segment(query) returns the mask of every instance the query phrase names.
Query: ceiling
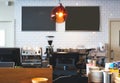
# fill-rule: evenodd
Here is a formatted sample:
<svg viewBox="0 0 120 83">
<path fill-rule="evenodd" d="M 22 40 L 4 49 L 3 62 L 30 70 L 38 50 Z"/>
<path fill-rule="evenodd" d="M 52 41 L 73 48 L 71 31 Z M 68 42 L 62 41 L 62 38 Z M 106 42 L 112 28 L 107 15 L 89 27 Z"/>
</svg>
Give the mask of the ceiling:
<svg viewBox="0 0 120 83">
<path fill-rule="evenodd" d="M 0 0 L 0 2 L 2 2 L 5 1 L 3 2 L 8 1 L 15 1 L 13 0 Z"/>
</svg>

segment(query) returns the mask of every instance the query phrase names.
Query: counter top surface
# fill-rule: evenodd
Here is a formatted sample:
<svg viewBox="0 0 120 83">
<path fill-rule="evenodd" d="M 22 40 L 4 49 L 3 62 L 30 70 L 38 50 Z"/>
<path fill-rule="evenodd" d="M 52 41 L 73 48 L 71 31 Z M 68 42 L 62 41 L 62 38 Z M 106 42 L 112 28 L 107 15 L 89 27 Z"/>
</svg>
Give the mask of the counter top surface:
<svg viewBox="0 0 120 83">
<path fill-rule="evenodd" d="M 52 83 L 52 71 L 53 73 L 52 67 L 48 68 L 0 68 L 0 82 L 3 83 L 32 83 L 31 79 L 35 77 L 43 77 L 48 78 L 48 83 Z"/>
</svg>

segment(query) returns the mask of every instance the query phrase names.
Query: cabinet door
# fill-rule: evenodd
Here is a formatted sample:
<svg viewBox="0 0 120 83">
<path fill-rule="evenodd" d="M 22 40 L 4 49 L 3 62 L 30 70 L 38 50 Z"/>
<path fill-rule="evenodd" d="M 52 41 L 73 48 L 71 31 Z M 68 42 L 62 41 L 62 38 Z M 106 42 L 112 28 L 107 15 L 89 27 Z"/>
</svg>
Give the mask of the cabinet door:
<svg viewBox="0 0 120 83">
<path fill-rule="evenodd" d="M 9 47 L 14 47 L 14 42 L 15 44 L 14 39 L 14 22 L 12 21 L 0 21 L 0 36 L 1 34 L 0 38 L 1 40 L 0 41 L 0 46 Z M 1 33 L 1 32 L 2 32 L 3 33 Z M 1 38 L 2 38 L 3 39 L 1 39 Z"/>
<path fill-rule="evenodd" d="M 109 54 L 112 55 L 108 57 L 112 57 L 113 57 L 113 60 L 113 61 L 117 61 L 120 60 L 120 20 L 114 20 L 110 22 L 110 51 L 113 52 L 114 52 L 114 57 L 113 56 L 112 54 L 113 54 L 113 53 L 111 53 Z"/>
</svg>

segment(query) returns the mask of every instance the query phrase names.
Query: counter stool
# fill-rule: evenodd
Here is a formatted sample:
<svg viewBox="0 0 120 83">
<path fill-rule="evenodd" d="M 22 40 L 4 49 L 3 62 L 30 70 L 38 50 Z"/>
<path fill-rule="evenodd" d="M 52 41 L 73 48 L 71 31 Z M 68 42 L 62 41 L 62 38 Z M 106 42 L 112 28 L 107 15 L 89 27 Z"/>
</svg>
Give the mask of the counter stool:
<svg viewBox="0 0 120 83">
<path fill-rule="evenodd" d="M 32 78 L 32 83 L 48 83 L 48 78 L 38 77 L 34 77 L 36 78 Z"/>
</svg>

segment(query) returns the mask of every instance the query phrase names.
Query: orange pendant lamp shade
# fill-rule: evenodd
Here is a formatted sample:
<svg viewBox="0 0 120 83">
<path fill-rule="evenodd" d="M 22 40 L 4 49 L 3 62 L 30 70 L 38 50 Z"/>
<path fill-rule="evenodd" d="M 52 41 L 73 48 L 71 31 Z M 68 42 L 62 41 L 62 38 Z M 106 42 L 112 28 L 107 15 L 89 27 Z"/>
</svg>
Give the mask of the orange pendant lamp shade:
<svg viewBox="0 0 120 83">
<path fill-rule="evenodd" d="M 51 19 L 56 22 L 59 23 L 61 23 L 65 21 L 67 17 L 67 12 L 65 8 L 63 7 L 61 3 L 60 4 L 60 5 L 54 8 L 53 9 L 51 15 Z"/>
</svg>

